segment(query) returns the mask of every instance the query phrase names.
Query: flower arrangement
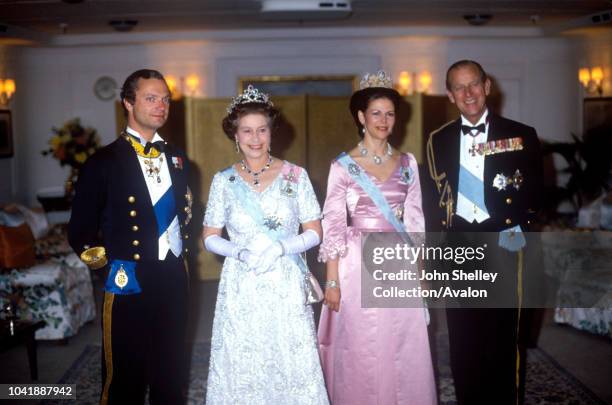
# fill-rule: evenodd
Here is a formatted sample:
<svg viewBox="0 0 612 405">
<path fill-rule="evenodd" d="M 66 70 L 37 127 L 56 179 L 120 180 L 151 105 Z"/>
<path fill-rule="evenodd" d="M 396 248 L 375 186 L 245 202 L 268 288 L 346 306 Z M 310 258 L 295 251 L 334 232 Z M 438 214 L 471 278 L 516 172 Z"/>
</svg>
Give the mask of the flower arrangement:
<svg viewBox="0 0 612 405">
<path fill-rule="evenodd" d="M 68 121 L 60 128 L 52 128 L 54 135 L 50 138 L 49 143 L 50 147 L 40 152 L 45 156 L 50 155 L 59 161 L 61 166 L 68 165 L 75 169 L 80 169 L 88 158 L 100 147 L 100 140 L 96 130 L 90 127 L 84 128 L 81 124 L 79 118 L 75 118 Z"/>
</svg>

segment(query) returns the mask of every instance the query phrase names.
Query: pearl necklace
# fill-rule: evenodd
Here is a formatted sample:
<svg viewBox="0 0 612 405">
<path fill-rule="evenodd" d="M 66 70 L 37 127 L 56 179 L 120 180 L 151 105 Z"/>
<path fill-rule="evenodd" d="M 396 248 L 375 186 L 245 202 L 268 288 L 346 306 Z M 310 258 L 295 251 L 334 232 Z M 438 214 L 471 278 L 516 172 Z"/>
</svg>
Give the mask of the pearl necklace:
<svg viewBox="0 0 612 405">
<path fill-rule="evenodd" d="M 361 156 L 366 157 L 369 153 L 368 149 L 364 146 L 364 145 L 362 140 L 358 145 L 359 150 Z M 384 160 L 383 161 L 384 156 L 382 157 L 375 154 L 374 153 L 372 158 L 374 162 L 377 166 L 382 164 Z M 385 155 L 389 157 L 392 156 L 393 152 L 391 145 L 388 142 L 386 150 Z"/>
<path fill-rule="evenodd" d="M 241 168 L 242 170 L 247 172 L 248 174 L 253 176 L 253 185 L 257 187 L 259 187 L 260 183 L 259 176 L 264 172 L 269 169 L 272 163 L 272 158 L 270 155 L 266 164 L 262 169 L 258 171 L 254 171 L 250 169 L 244 160 L 245 159 L 241 160 Z"/>
</svg>

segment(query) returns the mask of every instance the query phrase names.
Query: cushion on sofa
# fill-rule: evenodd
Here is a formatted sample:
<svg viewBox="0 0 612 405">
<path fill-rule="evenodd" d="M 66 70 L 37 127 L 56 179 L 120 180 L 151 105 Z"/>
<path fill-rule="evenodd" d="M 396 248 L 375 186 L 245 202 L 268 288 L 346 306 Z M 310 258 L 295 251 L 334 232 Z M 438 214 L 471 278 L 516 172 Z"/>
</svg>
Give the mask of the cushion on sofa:
<svg viewBox="0 0 612 405">
<path fill-rule="evenodd" d="M 0 268 L 22 268 L 31 266 L 35 264 L 34 238 L 28 225 L 24 223 L 16 227 L 0 226 Z"/>
</svg>

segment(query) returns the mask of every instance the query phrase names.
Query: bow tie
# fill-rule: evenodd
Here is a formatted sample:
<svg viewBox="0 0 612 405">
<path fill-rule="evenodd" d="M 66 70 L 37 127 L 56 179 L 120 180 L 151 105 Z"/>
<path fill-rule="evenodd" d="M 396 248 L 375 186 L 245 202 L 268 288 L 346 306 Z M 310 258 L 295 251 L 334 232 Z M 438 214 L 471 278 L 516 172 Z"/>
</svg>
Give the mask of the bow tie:
<svg viewBox="0 0 612 405">
<path fill-rule="evenodd" d="M 461 128 L 463 134 L 466 135 L 476 136 L 480 133 L 484 133 L 486 128 L 485 123 L 481 123 L 480 125 L 474 126 L 462 125 Z M 476 130 L 476 133 L 472 132 Z"/>
<path fill-rule="evenodd" d="M 158 141 L 154 142 L 147 142 L 144 148 L 144 154 L 148 154 L 152 148 L 156 149 L 158 152 L 163 153 L 165 148 L 165 142 L 161 141 Z"/>
</svg>

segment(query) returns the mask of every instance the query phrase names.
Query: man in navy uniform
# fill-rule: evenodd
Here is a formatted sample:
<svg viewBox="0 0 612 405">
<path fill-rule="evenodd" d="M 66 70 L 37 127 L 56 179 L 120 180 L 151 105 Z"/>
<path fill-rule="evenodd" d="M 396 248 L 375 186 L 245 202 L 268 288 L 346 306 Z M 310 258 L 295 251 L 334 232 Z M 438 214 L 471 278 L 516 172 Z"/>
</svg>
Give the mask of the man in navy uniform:
<svg viewBox="0 0 612 405">
<path fill-rule="evenodd" d="M 518 297 L 522 290 L 519 279 L 523 269 L 523 252 L 526 247 L 526 235 L 538 209 L 542 175 L 540 149 L 536 131 L 531 127 L 493 114 L 487 109 L 486 98 L 490 94 L 491 83 L 481 65 L 474 61 L 462 60 L 449 67 L 446 78 L 447 95 L 461 113 L 460 118 L 447 124 L 430 135 L 427 147 L 428 167 L 435 191 L 436 202 L 429 217 L 429 230 L 446 232 L 453 245 L 470 244 L 493 235 L 494 240 L 487 249 L 484 271 L 501 271 L 497 290 L 493 288 L 494 296 L 487 303 L 485 308 L 447 308 L 451 364 L 458 404 L 511 404 L 522 403 L 525 359 L 523 346 L 519 343 L 519 334 L 526 332 L 519 327 L 521 301 Z"/>
<path fill-rule="evenodd" d="M 103 268 L 106 276 L 105 293 L 102 317 L 103 329 L 102 382 L 101 404 L 143 404 L 147 387 L 151 404 L 183 404 L 182 381 L 188 298 L 188 276 L 184 262 L 183 238 L 188 238 L 186 227 L 191 217 L 191 195 L 187 183 L 187 160 L 185 154 L 164 141 L 156 131 L 167 121 L 170 104 L 170 92 L 162 75 L 154 70 L 143 69 L 132 73 L 126 80 L 121 91 L 121 100 L 127 116 L 127 127 L 115 141 L 95 153 L 86 163 L 80 174 L 76 189 L 69 228 L 69 240 L 72 247 L 91 268 Z"/>
</svg>

